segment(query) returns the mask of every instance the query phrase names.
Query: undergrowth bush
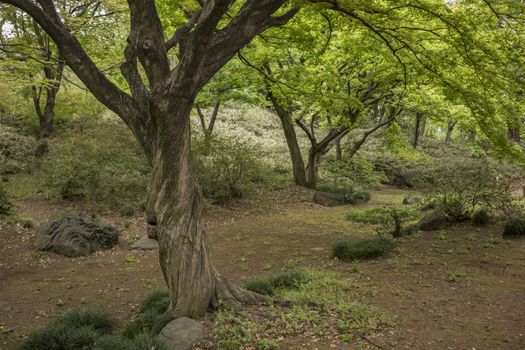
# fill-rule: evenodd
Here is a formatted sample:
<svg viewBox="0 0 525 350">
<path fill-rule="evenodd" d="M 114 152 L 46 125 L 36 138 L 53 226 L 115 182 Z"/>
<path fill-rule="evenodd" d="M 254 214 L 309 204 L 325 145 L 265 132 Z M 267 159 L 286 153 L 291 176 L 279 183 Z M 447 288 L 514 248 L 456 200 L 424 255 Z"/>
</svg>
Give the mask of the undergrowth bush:
<svg viewBox="0 0 525 350">
<path fill-rule="evenodd" d="M 383 174 L 375 170 L 373 164 L 366 160 L 354 157 L 339 161 L 332 160 L 325 163 L 321 169 L 320 175 L 321 181 L 321 185 L 327 188 L 331 188 L 333 192 L 345 192 L 352 188 L 358 187 L 373 188 L 378 188 L 384 180 Z"/>
<path fill-rule="evenodd" d="M 507 236 L 525 236 L 525 219 L 519 218 L 512 218 L 507 220 L 505 224 L 504 231 L 504 235 Z"/>
<path fill-rule="evenodd" d="M 267 166 L 262 160 L 262 154 L 258 151 L 256 147 L 245 141 L 241 141 L 234 138 L 220 138 L 216 137 L 211 139 L 194 141 L 193 150 L 194 167 L 198 181 L 202 189 L 203 195 L 219 203 L 224 202 L 233 198 L 243 198 L 255 190 L 258 186 L 266 184 L 270 179 L 270 173 Z"/>
<path fill-rule="evenodd" d="M 0 183 L 0 217 L 2 216 L 6 216 L 10 214 L 12 210 L 12 205 L 8 198 L 6 191 L 4 189 Z"/>
<path fill-rule="evenodd" d="M 365 239 L 355 242 L 348 240 L 341 240 L 334 243 L 332 250 L 332 256 L 344 260 L 370 259 L 382 256 L 392 249 L 393 245 L 393 241 L 390 239 L 380 237 L 382 238 Z"/>
<path fill-rule="evenodd" d="M 50 151 L 43 161 L 40 169 L 43 191 L 47 196 L 69 200 L 84 199 L 96 210 L 116 210 L 138 204 L 145 194 L 149 172 L 149 168 L 142 151 L 135 141 L 131 133 L 127 132 L 122 125 L 106 121 L 96 129 L 74 135 L 58 143 L 51 144 Z"/>
<path fill-rule="evenodd" d="M 36 141 L 33 137 L 21 135 L 13 128 L 0 124 L 0 174 L 13 174 L 30 169 L 33 160 L 36 147 Z"/>
<path fill-rule="evenodd" d="M 480 209 L 476 211 L 475 211 L 473 215 L 472 216 L 472 220 L 475 225 L 481 226 L 485 226 L 489 224 L 490 222 L 490 217 L 489 213 L 485 210 L 484 209 Z"/>
<path fill-rule="evenodd" d="M 251 291 L 266 295 L 274 295 L 277 289 L 293 289 L 297 288 L 302 284 L 306 283 L 308 279 L 307 275 L 302 271 L 292 271 L 288 272 L 285 272 L 274 276 L 257 278 L 246 282 L 245 284 L 245 288 Z"/>
<path fill-rule="evenodd" d="M 445 159 L 428 168 L 420 177 L 418 181 L 422 190 L 426 194 L 429 201 L 435 201 L 438 205 L 438 209 L 455 222 L 465 221 L 471 218 L 476 208 L 481 207 L 500 213 L 507 213 L 512 206 L 509 176 L 503 172 L 500 166 L 485 159 L 474 159 L 460 158 L 458 159 Z"/>
</svg>

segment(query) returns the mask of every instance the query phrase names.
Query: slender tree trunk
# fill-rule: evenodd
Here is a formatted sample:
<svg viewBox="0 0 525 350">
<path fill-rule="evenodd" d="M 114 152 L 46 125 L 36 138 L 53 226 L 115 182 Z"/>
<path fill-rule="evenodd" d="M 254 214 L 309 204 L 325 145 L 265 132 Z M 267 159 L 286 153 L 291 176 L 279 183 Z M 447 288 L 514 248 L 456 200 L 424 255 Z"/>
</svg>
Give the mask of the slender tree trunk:
<svg viewBox="0 0 525 350">
<path fill-rule="evenodd" d="M 445 143 L 448 144 L 452 139 L 452 135 L 454 128 L 456 124 L 456 121 L 449 120 L 447 128 L 447 131 L 445 139 Z"/>
<path fill-rule="evenodd" d="M 417 149 L 419 141 L 421 128 L 422 120 L 422 115 L 419 113 L 417 113 L 416 116 L 414 132 L 413 142 L 412 144 L 414 149 Z"/>
<path fill-rule="evenodd" d="M 294 182 L 300 186 L 308 186 L 304 162 L 292 119 L 292 115 L 282 107 L 271 93 L 267 93 L 274 107 L 283 127 L 283 132 L 286 140 L 292 163 Z"/>
<path fill-rule="evenodd" d="M 202 317 L 210 306 L 217 307 L 221 303 L 233 306 L 260 301 L 262 297 L 244 290 L 230 283 L 217 273 L 210 259 L 207 238 L 201 224 L 202 198 L 199 188 L 192 173 L 191 154 L 190 119 L 191 104 L 181 99 L 164 103 L 178 108 L 171 107 L 165 112 L 159 107 L 156 112 L 157 128 L 151 185 L 149 190 L 156 218 L 160 251 L 159 259 L 164 278 L 171 292 L 171 303 L 170 310 L 177 316 Z"/>
<path fill-rule="evenodd" d="M 342 152 L 341 141 L 339 138 L 336 142 L 336 160 L 338 161 L 342 161 L 343 157 Z"/>
</svg>

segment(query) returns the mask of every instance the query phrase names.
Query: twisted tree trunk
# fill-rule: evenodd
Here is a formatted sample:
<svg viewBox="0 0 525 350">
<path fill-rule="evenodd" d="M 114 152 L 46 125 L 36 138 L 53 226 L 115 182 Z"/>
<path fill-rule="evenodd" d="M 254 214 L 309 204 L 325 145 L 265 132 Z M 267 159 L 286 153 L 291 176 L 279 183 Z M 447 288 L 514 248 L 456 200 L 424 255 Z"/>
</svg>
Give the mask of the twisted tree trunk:
<svg viewBox="0 0 525 350">
<path fill-rule="evenodd" d="M 172 294 L 170 310 L 177 316 L 202 317 L 210 307 L 217 307 L 221 304 L 231 306 L 262 301 L 264 297 L 247 291 L 229 282 L 220 275 L 213 266 L 209 254 L 207 236 L 201 226 L 202 196 L 192 171 L 190 121 L 191 101 L 181 100 L 165 101 L 161 105 L 168 105 L 168 110 L 157 109 L 162 114 L 155 117 L 158 122 L 157 126 L 151 185 L 149 189 L 157 224 L 160 253 L 159 259 L 164 278 Z M 177 127 L 170 126 L 174 122 Z"/>
</svg>

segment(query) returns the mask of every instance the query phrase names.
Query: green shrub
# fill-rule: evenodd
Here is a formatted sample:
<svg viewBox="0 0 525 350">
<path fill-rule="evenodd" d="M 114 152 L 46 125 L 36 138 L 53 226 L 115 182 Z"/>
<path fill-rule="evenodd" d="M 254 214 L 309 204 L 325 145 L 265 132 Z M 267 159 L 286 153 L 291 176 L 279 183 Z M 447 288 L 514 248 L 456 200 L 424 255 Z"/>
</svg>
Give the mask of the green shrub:
<svg viewBox="0 0 525 350">
<path fill-rule="evenodd" d="M 50 144 L 50 151 L 43 160 L 39 173 L 42 189 L 45 195 L 52 198 L 60 198 L 68 200 L 83 199 L 87 200 L 92 207 L 98 210 L 117 210 L 129 205 L 128 203 L 137 203 L 145 194 L 150 170 L 142 151 L 134 140 L 133 136 L 120 125 L 114 123 L 106 122 L 95 130 L 91 130 L 86 133 L 72 135 L 68 139 Z"/>
<path fill-rule="evenodd" d="M 353 190 L 351 191 L 345 195 L 345 202 L 351 204 L 365 203 L 370 201 L 371 197 L 370 193 L 368 191 L 358 190 Z"/>
<path fill-rule="evenodd" d="M 354 157 L 339 161 L 329 161 L 324 164 L 320 172 L 320 176 L 322 183 L 319 187 L 319 189 L 331 192 L 345 193 L 354 187 L 377 187 L 385 180 L 381 173 L 375 170 L 373 164 L 365 160 Z"/>
<path fill-rule="evenodd" d="M 351 260 L 375 258 L 386 254 L 393 246 L 393 242 L 391 239 L 381 238 L 375 238 L 373 239 L 364 239 L 357 242 L 353 242 L 349 240 L 341 240 L 334 243 L 332 251 L 332 255 L 342 260 Z"/>
<path fill-rule="evenodd" d="M 298 288 L 302 284 L 308 282 L 308 278 L 306 274 L 302 271 L 289 271 L 274 276 L 266 277 L 250 280 L 245 283 L 245 288 L 251 291 L 266 295 L 274 295 L 274 291 L 277 289 L 294 289 Z"/>
<path fill-rule="evenodd" d="M 521 236 L 525 235 L 525 219 L 515 218 L 510 218 L 506 223 L 504 229 L 504 235 L 507 236 Z"/>
<path fill-rule="evenodd" d="M 487 159 L 452 158 L 454 159 L 444 159 L 427 168 L 418 179 L 419 187 L 426 193 L 428 201 L 435 201 L 438 205 L 438 209 L 451 219 L 457 222 L 465 221 L 471 218 L 478 206 L 503 213 L 507 213 L 512 208 L 512 199 L 510 195 L 510 177 L 496 164 Z"/>
<path fill-rule="evenodd" d="M 12 208 L 13 206 L 8 199 L 7 194 L 1 185 L 0 186 L 0 217 L 2 216 L 6 216 L 10 214 L 11 214 Z"/>
<path fill-rule="evenodd" d="M 489 213 L 485 210 L 484 209 L 480 209 L 475 212 L 472 216 L 472 220 L 475 225 L 481 226 L 485 226 L 489 224 L 490 222 L 490 217 Z"/>
<path fill-rule="evenodd" d="M 33 137 L 21 135 L 13 128 L 0 124 L 0 175 L 5 174 L 13 174 L 28 170 L 29 170 L 33 162 L 36 145 L 36 141 Z"/>
<path fill-rule="evenodd" d="M 403 228 L 403 235 L 409 236 L 410 235 L 417 233 L 419 230 L 419 225 L 416 223 L 412 223 Z"/>
<path fill-rule="evenodd" d="M 97 337 L 111 333 L 113 329 L 113 322 L 105 315 L 101 313 L 88 310 L 81 309 L 79 310 L 71 310 L 65 313 L 44 328 L 31 332 L 20 346 L 19 350 L 64 350 L 90 348 L 94 344 Z"/>
<path fill-rule="evenodd" d="M 266 165 L 262 160 L 262 154 L 252 145 L 244 141 L 240 141 L 234 138 L 215 138 L 210 140 L 194 142 L 193 151 L 194 167 L 198 181 L 201 187 L 204 196 L 220 203 L 224 202 L 233 198 L 242 198 L 254 191 L 256 187 L 267 183 L 271 180 Z"/>
<path fill-rule="evenodd" d="M 387 224 L 391 219 L 393 209 L 405 220 L 409 220 L 416 219 L 420 214 L 415 208 L 403 206 L 404 207 L 386 207 L 374 208 L 362 210 L 356 210 L 352 211 L 347 214 L 347 219 L 350 220 L 361 223 L 372 224 Z"/>
</svg>

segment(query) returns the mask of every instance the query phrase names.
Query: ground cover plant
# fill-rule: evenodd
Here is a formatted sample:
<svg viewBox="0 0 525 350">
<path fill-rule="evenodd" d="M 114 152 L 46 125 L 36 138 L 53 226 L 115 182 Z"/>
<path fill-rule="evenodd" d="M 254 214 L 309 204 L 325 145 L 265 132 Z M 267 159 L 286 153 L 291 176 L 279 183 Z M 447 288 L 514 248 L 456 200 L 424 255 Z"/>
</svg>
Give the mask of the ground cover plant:
<svg viewBox="0 0 525 350">
<path fill-rule="evenodd" d="M 365 239 L 357 241 L 345 240 L 341 240 L 334 243 L 332 249 L 332 256 L 344 260 L 349 260 L 370 259 L 379 257 L 384 255 L 392 249 L 394 243 L 391 239 L 380 237 L 379 238 Z"/>
</svg>

